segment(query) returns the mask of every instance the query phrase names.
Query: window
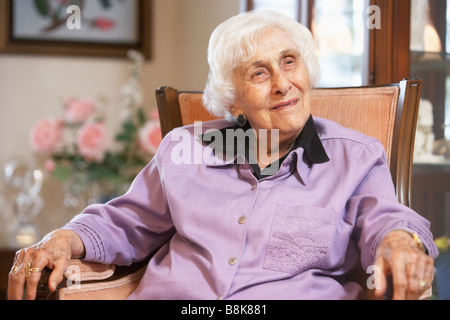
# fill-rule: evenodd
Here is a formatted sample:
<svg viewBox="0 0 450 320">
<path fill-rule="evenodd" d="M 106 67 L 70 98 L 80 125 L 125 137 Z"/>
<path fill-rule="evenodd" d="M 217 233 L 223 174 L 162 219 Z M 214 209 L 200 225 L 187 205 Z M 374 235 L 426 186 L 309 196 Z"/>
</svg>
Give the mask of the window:
<svg viewBox="0 0 450 320">
<path fill-rule="evenodd" d="M 273 0 L 248 0 L 247 9 L 267 9 L 276 10 L 286 14 L 301 22 L 311 30 L 315 39 L 317 55 L 322 69 L 322 76 L 319 86 L 324 87 L 357 86 L 368 84 L 368 40 L 368 32 L 365 17 L 368 0 Z"/>
<path fill-rule="evenodd" d="M 262 9 L 274 10 L 279 11 L 299 21 L 299 1 L 297 0 L 253 0 L 253 8 L 251 8 L 255 10 Z"/>
<path fill-rule="evenodd" d="M 446 93 L 445 116 L 445 120 L 444 124 L 445 132 L 445 138 L 450 141 L 450 76 L 447 76 L 446 83 Z M 447 0 L 446 21 L 446 52 L 447 60 L 449 59 L 450 49 L 450 0 Z"/>
<path fill-rule="evenodd" d="M 450 141 L 450 26 L 450 0 L 413 0 L 411 8 L 411 75 L 424 79 L 424 86 L 422 94 L 422 98 L 430 102 L 433 108 L 434 125 L 433 129 L 436 139 L 440 139 L 445 138 Z"/>
</svg>

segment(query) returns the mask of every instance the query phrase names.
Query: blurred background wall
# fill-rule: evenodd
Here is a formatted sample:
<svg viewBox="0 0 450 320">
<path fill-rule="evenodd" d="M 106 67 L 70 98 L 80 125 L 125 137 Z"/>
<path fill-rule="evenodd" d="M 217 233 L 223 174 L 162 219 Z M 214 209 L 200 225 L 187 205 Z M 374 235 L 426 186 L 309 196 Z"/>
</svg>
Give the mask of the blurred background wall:
<svg viewBox="0 0 450 320">
<path fill-rule="evenodd" d="M 129 75 L 130 62 L 126 59 L 59 56 L 19 55 L 0 55 L 0 164 L 15 158 L 31 159 L 35 157 L 29 145 L 29 130 L 39 118 L 50 115 L 59 116 L 62 111 L 62 102 L 69 96 L 91 97 L 101 102 L 101 107 L 105 110 L 109 125 L 116 126 L 120 109 L 120 90 Z M 238 13 L 240 9 L 240 0 L 153 0 L 152 19 L 152 58 L 144 63 L 142 83 L 145 90 L 145 110 L 156 108 L 154 93 L 156 88 L 163 85 L 169 85 L 184 90 L 203 90 L 208 70 L 206 55 L 209 36 L 214 28 L 225 19 Z M 67 213 L 62 203 L 61 185 L 53 179 L 47 179 L 41 194 L 46 204 L 37 219 L 40 230 L 44 234 L 58 227 L 66 218 Z M 0 246 L 5 244 L 14 224 L 11 203 L 8 191 L 0 188 Z"/>
</svg>

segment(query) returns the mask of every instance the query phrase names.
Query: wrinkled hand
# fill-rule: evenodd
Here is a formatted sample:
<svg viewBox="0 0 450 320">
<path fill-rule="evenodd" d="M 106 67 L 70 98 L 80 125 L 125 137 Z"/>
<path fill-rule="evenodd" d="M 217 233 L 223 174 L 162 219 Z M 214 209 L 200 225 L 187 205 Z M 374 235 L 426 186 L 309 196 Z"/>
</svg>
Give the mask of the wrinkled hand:
<svg viewBox="0 0 450 320">
<path fill-rule="evenodd" d="M 395 231 L 388 234 L 381 243 L 377 251 L 375 263 L 379 268 L 381 275 L 378 279 L 382 282 L 379 289 L 375 290 L 375 294 L 378 298 L 382 298 L 387 288 L 387 276 L 392 276 L 393 284 L 393 300 L 416 300 L 420 298 L 424 292 L 430 289 L 433 280 L 434 268 L 434 260 L 421 251 L 409 233 L 402 231 Z"/>
<path fill-rule="evenodd" d="M 84 254 L 84 246 L 82 241 L 75 232 L 66 230 L 59 230 L 49 234 L 34 246 L 21 250 L 16 253 L 14 262 L 8 278 L 8 299 L 13 300 L 21 300 L 24 296 L 24 290 L 26 287 L 26 294 L 25 298 L 33 301 L 36 297 L 36 292 L 42 270 L 46 267 L 53 270 L 49 278 L 49 288 L 52 292 L 55 291 L 59 283 L 63 280 L 63 276 L 68 267 L 71 258 L 81 258 Z"/>
</svg>

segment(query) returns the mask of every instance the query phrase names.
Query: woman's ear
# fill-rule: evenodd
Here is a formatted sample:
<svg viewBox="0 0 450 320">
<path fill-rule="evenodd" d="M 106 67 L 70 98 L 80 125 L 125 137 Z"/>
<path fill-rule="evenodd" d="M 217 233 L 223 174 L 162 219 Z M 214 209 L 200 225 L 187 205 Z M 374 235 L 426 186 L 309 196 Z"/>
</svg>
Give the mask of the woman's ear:
<svg viewBox="0 0 450 320">
<path fill-rule="evenodd" d="M 232 106 L 231 104 L 228 108 L 229 113 L 235 117 L 237 117 L 237 113 L 236 111 L 237 109 L 234 104 Z"/>
<path fill-rule="evenodd" d="M 241 110 L 241 108 L 235 106 L 237 105 L 234 104 L 228 107 L 228 109 L 229 113 L 233 115 L 236 119 L 240 114 L 244 114 L 243 110 Z"/>
</svg>

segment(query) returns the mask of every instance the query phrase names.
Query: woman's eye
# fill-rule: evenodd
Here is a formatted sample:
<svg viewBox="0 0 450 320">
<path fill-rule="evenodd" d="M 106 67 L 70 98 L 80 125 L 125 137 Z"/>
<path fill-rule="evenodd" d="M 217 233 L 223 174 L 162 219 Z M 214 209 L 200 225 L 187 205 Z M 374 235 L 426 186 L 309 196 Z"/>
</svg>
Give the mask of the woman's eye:
<svg viewBox="0 0 450 320">
<path fill-rule="evenodd" d="M 295 59 L 291 58 L 286 58 L 284 61 L 285 64 L 287 65 L 291 65 L 295 63 Z"/>
<path fill-rule="evenodd" d="M 264 76 L 265 75 L 265 71 L 263 70 L 257 70 L 259 71 L 255 71 L 252 75 L 252 78 L 260 78 Z"/>
<path fill-rule="evenodd" d="M 296 60 L 292 58 L 286 58 L 283 62 L 282 68 L 287 71 L 290 71 L 295 70 L 296 66 Z"/>
</svg>

